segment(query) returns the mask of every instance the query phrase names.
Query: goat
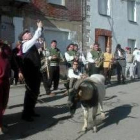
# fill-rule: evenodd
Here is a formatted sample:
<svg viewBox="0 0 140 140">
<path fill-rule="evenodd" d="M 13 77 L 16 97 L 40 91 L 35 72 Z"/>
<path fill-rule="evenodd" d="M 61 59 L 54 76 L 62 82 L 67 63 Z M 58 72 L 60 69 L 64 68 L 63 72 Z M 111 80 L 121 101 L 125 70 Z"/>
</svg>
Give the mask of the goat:
<svg viewBox="0 0 140 140">
<path fill-rule="evenodd" d="M 86 131 L 88 126 L 88 122 L 89 108 L 93 108 L 92 116 L 93 120 L 93 132 L 97 132 L 96 120 L 96 116 L 98 108 L 98 103 L 100 110 L 102 119 L 103 118 L 105 118 L 105 113 L 103 111 L 103 100 L 105 96 L 105 88 L 104 84 L 105 80 L 104 76 L 99 74 L 94 74 L 84 79 L 82 79 L 74 85 L 73 89 L 70 91 L 69 96 L 68 102 L 69 101 L 71 102 L 70 107 L 70 112 L 73 117 L 74 112 L 75 114 L 76 106 L 77 102 L 79 101 L 81 102 L 81 106 L 84 112 L 84 124 L 82 128 L 82 131 Z"/>
</svg>

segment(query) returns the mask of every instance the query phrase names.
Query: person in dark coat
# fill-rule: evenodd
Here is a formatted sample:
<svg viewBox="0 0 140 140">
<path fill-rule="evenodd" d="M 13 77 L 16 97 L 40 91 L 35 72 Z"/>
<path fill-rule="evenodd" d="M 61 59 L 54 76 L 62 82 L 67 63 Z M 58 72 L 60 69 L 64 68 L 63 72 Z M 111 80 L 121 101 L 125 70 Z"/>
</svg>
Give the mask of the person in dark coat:
<svg viewBox="0 0 140 140">
<path fill-rule="evenodd" d="M 125 53 L 124 49 L 122 49 L 120 44 L 117 44 L 114 56 L 116 63 L 117 77 L 117 81 L 119 85 L 122 81 L 123 85 L 125 82 L 125 72 L 126 62 Z"/>
<path fill-rule="evenodd" d="M 39 114 L 35 113 L 35 107 L 38 96 L 40 92 L 41 75 L 40 70 L 41 65 L 40 58 L 38 51 L 35 45 L 37 39 L 41 36 L 42 32 L 42 28 L 43 26 L 41 21 L 38 21 L 37 23 L 37 27 L 38 27 L 33 37 L 29 30 L 26 30 L 22 32 L 19 36 L 20 41 L 22 41 L 22 53 L 23 63 L 22 70 L 25 81 L 26 90 L 25 94 L 24 103 L 24 107 L 22 115 L 22 119 L 30 122 L 34 120 L 33 117 L 39 117 Z"/>
<path fill-rule="evenodd" d="M 22 56 L 21 52 L 22 54 L 21 49 L 21 43 L 19 42 L 17 42 L 16 47 L 12 50 L 13 58 L 14 60 L 15 58 L 14 62 L 15 60 L 17 64 L 17 66 L 13 67 L 14 73 L 14 77 L 15 85 L 17 85 L 18 81 L 21 83 L 23 82 L 19 80 L 21 79 L 18 78 L 18 73 L 20 66 L 21 68 L 22 60 Z"/>
</svg>

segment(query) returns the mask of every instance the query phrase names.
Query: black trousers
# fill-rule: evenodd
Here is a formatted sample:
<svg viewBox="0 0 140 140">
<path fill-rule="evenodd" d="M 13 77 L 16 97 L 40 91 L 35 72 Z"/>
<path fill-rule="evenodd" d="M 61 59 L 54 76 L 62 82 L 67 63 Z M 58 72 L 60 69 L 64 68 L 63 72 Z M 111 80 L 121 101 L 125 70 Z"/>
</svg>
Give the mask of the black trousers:
<svg viewBox="0 0 140 140">
<path fill-rule="evenodd" d="M 140 79 L 140 62 L 136 61 L 137 74 L 139 79 Z"/>
<path fill-rule="evenodd" d="M 37 67 L 26 67 L 25 65 L 23 73 L 24 74 L 25 82 L 26 92 L 25 90 L 24 104 L 23 115 L 30 116 L 31 116 L 32 113 L 34 113 L 34 110 L 38 96 L 40 92 L 40 90 L 41 76 L 40 69 Z"/>
<path fill-rule="evenodd" d="M 18 69 L 15 69 L 14 72 L 15 84 L 16 85 L 18 81 Z"/>
<path fill-rule="evenodd" d="M 105 80 L 105 84 L 110 83 L 111 79 L 112 70 L 108 68 L 104 68 L 104 72 Z"/>
<path fill-rule="evenodd" d="M 51 83 L 50 79 L 48 77 L 47 71 L 44 71 L 42 74 L 42 79 L 43 83 L 46 93 L 46 94 L 50 94 L 51 90 L 50 92 Z"/>
<path fill-rule="evenodd" d="M 125 66 L 123 66 L 119 63 L 118 62 L 116 66 L 117 74 L 117 79 L 118 83 L 122 83 L 120 82 L 124 83 L 125 81 Z"/>
<path fill-rule="evenodd" d="M 53 86 L 54 90 L 58 88 L 60 76 L 60 67 L 58 66 L 50 66 L 50 86 L 51 84 L 51 87 L 53 82 Z"/>
<path fill-rule="evenodd" d="M 100 73 L 100 69 L 94 66 L 96 65 L 93 63 L 88 63 L 89 75 L 90 76 L 93 74 L 99 74 Z"/>
</svg>

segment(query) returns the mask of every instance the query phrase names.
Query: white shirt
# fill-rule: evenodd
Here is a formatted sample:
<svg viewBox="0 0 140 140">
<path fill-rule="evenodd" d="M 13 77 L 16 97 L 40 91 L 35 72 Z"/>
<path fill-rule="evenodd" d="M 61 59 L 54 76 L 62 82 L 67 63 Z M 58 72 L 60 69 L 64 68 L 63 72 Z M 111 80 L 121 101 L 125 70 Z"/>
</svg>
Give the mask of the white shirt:
<svg viewBox="0 0 140 140">
<path fill-rule="evenodd" d="M 64 54 L 67 62 L 72 61 L 74 58 L 74 56 L 70 56 L 66 51 L 65 54 Z"/>
<path fill-rule="evenodd" d="M 95 61 L 92 57 L 92 56 L 91 52 L 88 52 L 87 55 L 87 61 L 91 63 L 94 63 Z"/>
<path fill-rule="evenodd" d="M 134 60 L 138 60 L 136 61 L 140 62 L 140 50 L 136 49 L 136 51 L 135 49 L 133 53 L 134 59 Z"/>
<path fill-rule="evenodd" d="M 118 56 L 121 57 L 122 56 L 120 51 L 118 49 Z"/>
<path fill-rule="evenodd" d="M 37 27 L 39 28 L 35 31 L 34 37 L 33 35 L 32 39 L 25 41 L 21 42 L 23 43 L 22 48 L 22 52 L 25 53 L 36 43 L 36 41 L 41 35 L 42 28 L 41 28 Z"/>
<path fill-rule="evenodd" d="M 79 56 L 79 60 L 81 60 L 85 66 L 86 63 L 87 65 L 87 59 L 86 61 L 85 57 L 83 53 Z"/>
<path fill-rule="evenodd" d="M 74 71 L 71 67 L 68 71 L 68 76 L 69 78 L 73 78 L 80 79 L 82 74 L 78 69 L 77 69 L 76 73 L 77 71 L 78 75 L 74 73 Z"/>
</svg>

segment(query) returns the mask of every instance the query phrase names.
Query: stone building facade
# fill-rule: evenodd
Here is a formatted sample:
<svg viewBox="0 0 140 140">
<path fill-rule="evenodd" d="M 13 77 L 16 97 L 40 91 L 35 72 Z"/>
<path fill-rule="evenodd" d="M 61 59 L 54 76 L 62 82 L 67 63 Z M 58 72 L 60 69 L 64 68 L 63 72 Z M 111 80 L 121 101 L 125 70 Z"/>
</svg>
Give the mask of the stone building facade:
<svg viewBox="0 0 140 140">
<path fill-rule="evenodd" d="M 3 1 L 0 6 L 0 12 L 1 10 L 0 19 L 0 29 L 1 27 L 0 34 L 0 38 L 7 40 L 11 43 L 13 44 L 13 49 L 15 45 L 15 44 L 18 40 L 18 36 L 21 31 L 26 28 L 30 29 L 33 33 L 35 31 L 36 27 L 36 22 L 38 19 L 43 21 L 44 26 L 44 30 L 43 35 L 49 47 L 51 40 L 55 39 L 56 40 L 58 41 L 58 46 L 62 52 L 65 52 L 66 48 L 69 43 L 77 43 L 81 48 L 82 46 L 82 15 L 82 8 L 83 10 L 82 4 L 83 4 L 81 0 L 56 0 L 58 1 L 52 0 L 8 0 L 5 2 L 2 0 Z"/>
</svg>

